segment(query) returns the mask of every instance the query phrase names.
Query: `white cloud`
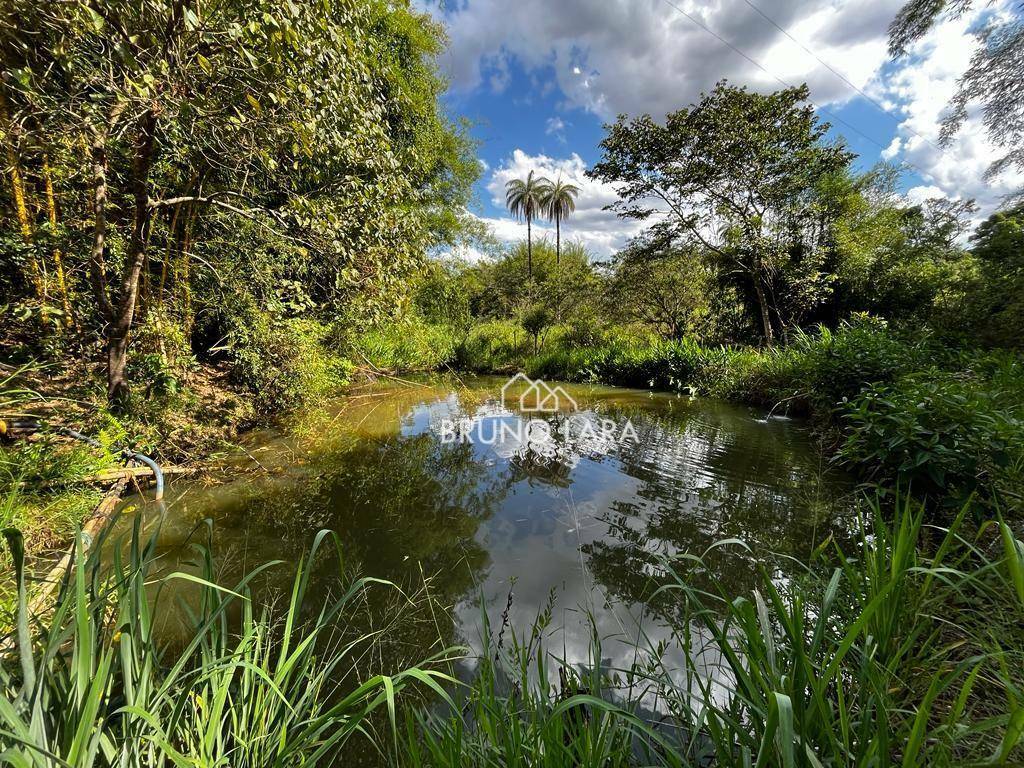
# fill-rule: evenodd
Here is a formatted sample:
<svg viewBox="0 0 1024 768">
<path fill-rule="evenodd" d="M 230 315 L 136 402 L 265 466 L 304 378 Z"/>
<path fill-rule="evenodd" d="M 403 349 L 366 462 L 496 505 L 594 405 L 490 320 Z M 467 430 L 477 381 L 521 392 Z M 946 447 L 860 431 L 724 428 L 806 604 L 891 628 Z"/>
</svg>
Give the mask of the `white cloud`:
<svg viewBox="0 0 1024 768">
<path fill-rule="evenodd" d="M 587 165 L 578 154 L 573 153 L 567 158 L 553 158 L 543 155 L 532 156 L 517 148 L 507 160 L 494 169 L 486 186 L 495 207 L 505 207 L 505 183 L 516 178 L 525 178 L 531 170 L 542 176 L 554 179 L 561 177 L 579 188 L 580 192 L 576 202 L 576 212 L 562 226 L 563 241 L 579 241 L 595 258 L 604 259 L 621 249 L 629 239 L 648 226 L 643 222 L 621 219 L 613 212 L 602 209 L 618 199 L 614 186 L 585 177 Z M 512 242 L 526 238 L 526 225 L 509 217 L 481 218 L 498 240 Z M 554 239 L 556 230 L 545 222 L 533 222 L 533 237 Z"/>
<path fill-rule="evenodd" d="M 502 88 L 512 58 L 529 73 L 543 71 L 555 80 L 570 104 L 609 119 L 619 113 L 663 115 L 688 103 L 723 77 L 770 91 L 781 86 L 776 76 L 790 83 L 808 82 L 818 102 L 842 101 L 856 95 L 854 87 L 865 89 L 886 62 L 886 28 L 905 0 L 876 0 L 870 4 L 853 0 L 760 0 L 765 17 L 744 0 L 720 0 L 714 3 L 678 0 L 678 10 L 663 0 L 564 0 L 555 4 L 542 0 L 475 0 L 442 6 L 441 0 L 421 0 L 424 7 L 447 23 L 451 44 L 442 64 L 456 89 L 470 90 L 494 80 Z M 697 25 L 699 21 L 773 74 L 769 74 Z M 822 61 L 841 73 L 848 83 L 828 69 Z M 792 39 L 772 24 L 786 28 Z"/>
<path fill-rule="evenodd" d="M 908 190 L 905 197 L 908 202 L 913 205 L 918 205 L 928 200 L 946 197 L 945 192 L 939 187 L 932 185 L 918 185 Z"/>
<path fill-rule="evenodd" d="M 807 81 L 815 104 L 829 106 L 856 98 L 862 90 L 889 112 L 886 116 L 867 106 L 875 118 L 849 117 L 859 131 L 879 143 L 877 150 L 882 159 L 907 162 L 922 178 L 921 186 L 936 188 L 948 197 L 977 198 L 983 216 L 995 209 L 1006 194 L 1024 184 L 1024 176 L 1011 172 L 991 185 L 984 180 L 985 169 L 1001 154 L 991 145 L 976 114 L 970 118 L 949 148 L 937 149 L 940 118 L 977 44 L 970 30 L 983 13 L 1008 13 L 1013 0 L 995 0 L 995 6 L 980 2 L 972 13 L 941 23 L 914 47 L 909 58 L 893 63 L 887 53 L 887 27 L 906 0 L 757 0 L 673 1 L 681 12 L 664 0 L 517 0 L 461 0 L 441 7 L 441 0 L 418 0 L 423 7 L 445 21 L 452 43 L 442 62 L 456 91 L 504 87 L 513 61 L 528 73 L 538 92 L 556 83 L 566 109 L 583 109 L 607 120 L 620 113 L 662 115 L 691 103 L 722 78 L 763 91 Z M 839 131 L 855 136 L 855 130 L 826 114 Z M 741 52 L 737 53 L 693 21 L 698 20 Z"/>
<path fill-rule="evenodd" d="M 545 126 L 545 134 L 555 136 L 563 145 L 567 140 L 565 134 L 565 129 L 570 125 L 560 117 L 554 116 L 547 119 Z"/>
<path fill-rule="evenodd" d="M 967 67 L 976 45 L 976 39 L 969 31 L 987 9 L 983 8 L 958 20 L 941 24 L 915 45 L 909 56 L 879 88 L 882 94 L 896 102 L 902 118 L 895 143 L 900 142 L 899 158 L 907 162 L 923 177 L 925 184 L 910 191 L 907 196 L 924 194 L 919 190 L 928 189 L 927 197 L 975 198 L 980 205 L 979 220 L 996 209 L 1006 195 L 1024 185 L 1024 173 L 1011 170 L 992 182 L 985 181 L 984 175 L 989 165 L 1003 153 L 988 140 L 976 106 L 969 109 L 969 118 L 948 147 L 939 147 L 939 135 L 942 117 L 957 87 L 957 81 Z"/>
</svg>

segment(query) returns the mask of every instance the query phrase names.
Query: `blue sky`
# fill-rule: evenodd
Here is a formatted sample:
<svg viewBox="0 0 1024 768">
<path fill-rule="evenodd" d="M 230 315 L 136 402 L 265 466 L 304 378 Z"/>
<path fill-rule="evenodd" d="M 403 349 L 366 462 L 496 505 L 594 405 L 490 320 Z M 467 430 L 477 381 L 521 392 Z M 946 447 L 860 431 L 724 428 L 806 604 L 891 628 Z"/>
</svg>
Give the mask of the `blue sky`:
<svg viewBox="0 0 1024 768">
<path fill-rule="evenodd" d="M 1006 12 L 999 5 L 940 24 L 903 61 L 891 62 L 886 51 L 886 29 L 903 0 L 717 0 L 709 2 L 678 0 L 466 0 L 421 0 L 418 4 L 445 24 L 451 44 L 439 63 L 452 85 L 445 100 L 451 112 L 471 119 L 483 170 L 472 212 L 486 222 L 500 241 L 522 237 L 525 230 L 510 219 L 500 202 L 505 181 L 534 169 L 550 176 L 562 174 L 582 186 L 577 215 L 567 224 L 566 235 L 584 243 L 598 259 L 611 255 L 642 228 L 601 209 L 615 197 L 613 189 L 586 179 L 583 172 L 599 158 L 603 124 L 619 113 L 662 115 L 686 105 L 721 78 L 762 91 L 807 81 L 820 114 L 859 156 L 858 165 L 866 170 L 881 159 L 905 165 L 900 191 L 915 202 L 931 197 L 976 198 L 986 215 L 1021 179 L 1011 176 L 990 184 L 983 181 L 984 170 L 996 155 L 974 116 L 947 150 L 937 149 L 939 120 L 975 45 L 970 31 L 983 20 L 982 14 Z"/>
</svg>

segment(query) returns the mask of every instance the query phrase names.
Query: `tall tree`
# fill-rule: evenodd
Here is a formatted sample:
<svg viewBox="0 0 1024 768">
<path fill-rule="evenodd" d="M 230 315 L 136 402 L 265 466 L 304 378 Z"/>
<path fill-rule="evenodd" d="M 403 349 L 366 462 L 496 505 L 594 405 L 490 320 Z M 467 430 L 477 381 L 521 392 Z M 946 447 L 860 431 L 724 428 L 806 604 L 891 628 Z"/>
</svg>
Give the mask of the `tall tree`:
<svg viewBox="0 0 1024 768">
<path fill-rule="evenodd" d="M 1024 347 L 1021 330 L 1024 325 L 1024 203 L 1009 209 L 995 213 L 979 225 L 971 239 L 974 254 L 978 259 L 981 279 L 970 297 L 974 312 L 979 316 L 980 335 L 986 343 L 1019 349 Z"/>
<path fill-rule="evenodd" d="M 794 237 L 793 223 L 806 217 L 818 179 L 847 167 L 853 156 L 842 147 L 824 142 L 829 125 L 817 120 L 805 86 L 762 95 L 722 83 L 695 105 L 669 114 L 662 125 L 647 115 L 630 121 L 623 117 L 607 128 L 602 160 L 588 172 L 594 178 L 617 184 L 621 199 L 610 207 L 624 217 L 646 220 L 656 218 L 649 234 L 668 245 L 695 245 L 718 258 L 722 274 L 739 278 L 743 292 L 750 294 L 765 343 L 772 344 L 778 330 L 785 334 L 786 314 L 780 311 L 775 278 L 784 267 L 805 257 Z M 808 286 L 821 282 L 812 273 Z"/>
<path fill-rule="evenodd" d="M 568 218 L 575 210 L 579 188 L 571 183 L 564 182 L 560 175 L 555 182 L 548 181 L 543 185 L 542 204 L 546 217 L 554 222 L 556 227 L 556 266 L 560 261 L 561 250 L 560 245 L 560 225 L 563 220 Z"/>
<path fill-rule="evenodd" d="M 535 172 L 531 170 L 526 179 L 513 179 L 506 183 L 506 204 L 509 210 L 515 218 L 525 220 L 527 227 L 528 279 L 532 284 L 533 274 L 532 221 L 544 213 L 544 191 L 549 182 L 543 177 L 535 177 Z"/>
<path fill-rule="evenodd" d="M 680 339 L 686 336 L 706 338 L 713 325 L 711 301 L 719 292 L 715 291 L 711 271 L 696 254 L 683 251 L 660 251 L 655 244 L 640 238 L 616 255 L 607 293 L 612 313 L 627 321 L 643 323 L 665 339 Z"/>
<path fill-rule="evenodd" d="M 990 180 L 1010 167 L 1024 168 L 1024 20 L 1019 13 L 1000 14 L 994 14 L 974 32 L 979 42 L 967 70 L 959 81 L 958 89 L 943 120 L 941 142 L 948 145 L 967 119 L 969 104 L 980 101 L 982 119 L 989 137 L 994 144 L 1005 149 L 1006 153 L 991 164 L 986 175 Z M 975 6 L 974 0 L 908 0 L 889 28 L 889 49 L 893 58 L 907 54 L 910 46 L 922 37 L 943 18 L 958 18 Z M 1024 197 L 1024 187 L 1015 191 L 1014 198 Z"/>
<path fill-rule="evenodd" d="M 317 306 L 386 312 L 433 242 L 453 240 L 476 168 L 464 131 L 447 120 L 436 101 L 444 86 L 433 65 L 443 39 L 441 28 L 403 5 L 382 0 L 334 0 L 322 3 L 234 0 L 210 4 L 191 0 L 70 0 L 60 3 L 8 0 L 0 5 L 0 70 L 11 119 L 33 130 L 54 159 L 68 166 L 62 178 L 75 181 L 65 196 L 77 232 L 88 232 L 90 242 L 80 271 L 91 276 L 93 307 L 86 313 L 103 338 L 110 400 L 122 400 L 127 392 L 128 345 L 146 289 L 151 256 L 161 255 L 161 298 L 166 278 L 181 280 L 186 332 L 192 312 L 191 280 L 206 280 L 206 317 L 238 311 L 242 303 L 292 312 Z M 203 265 L 203 277 L 191 277 L 194 263 Z"/>
</svg>

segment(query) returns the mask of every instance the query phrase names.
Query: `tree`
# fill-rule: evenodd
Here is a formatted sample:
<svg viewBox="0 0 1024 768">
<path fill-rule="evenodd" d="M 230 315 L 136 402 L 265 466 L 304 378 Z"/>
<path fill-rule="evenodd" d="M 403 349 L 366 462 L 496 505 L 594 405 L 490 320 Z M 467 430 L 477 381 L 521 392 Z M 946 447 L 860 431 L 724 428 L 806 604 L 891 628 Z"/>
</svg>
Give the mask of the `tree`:
<svg viewBox="0 0 1024 768">
<path fill-rule="evenodd" d="M 464 284 L 471 287 L 470 304 L 475 315 L 497 318 L 520 316 L 532 305 L 540 303 L 547 307 L 554 322 L 563 323 L 597 303 L 601 287 L 588 253 L 581 245 L 567 242 L 560 263 L 556 264 L 556 253 L 547 240 L 541 240 L 533 246 L 532 268 L 533 272 L 533 284 L 529 283 L 529 257 L 526 241 L 517 242 L 494 260 L 483 261 L 467 269 L 462 278 Z"/>
<path fill-rule="evenodd" d="M 982 222 L 971 239 L 974 255 L 978 260 L 981 280 L 970 297 L 979 320 L 981 337 L 986 343 L 1019 349 L 1023 344 L 1020 331 L 1024 326 L 1024 205 L 1018 205 L 1009 209 L 995 213 Z"/>
<path fill-rule="evenodd" d="M 526 180 L 518 179 L 509 180 L 506 185 L 506 203 L 509 210 L 516 218 L 525 220 L 527 227 L 528 278 L 532 282 L 533 276 L 532 221 L 544 213 L 544 190 L 549 182 L 542 177 L 535 178 L 534 171 L 530 171 Z"/>
<path fill-rule="evenodd" d="M 995 14 L 976 33 L 978 44 L 967 70 L 960 79 L 958 89 L 943 120 L 940 142 L 947 146 L 968 118 L 968 105 L 976 100 L 982 103 L 981 115 L 989 137 L 995 145 L 1007 149 L 1007 153 L 990 165 L 986 175 L 990 180 L 1009 167 L 1024 168 L 1024 23 L 1019 14 Z M 907 55 L 909 46 L 922 37 L 942 18 L 957 18 L 971 9 L 975 0 L 909 0 L 891 24 L 889 31 L 889 49 L 892 57 Z M 1022 187 L 1013 195 L 1018 198 L 1024 194 Z"/>
<path fill-rule="evenodd" d="M 433 243 L 453 241 L 467 218 L 462 211 L 478 169 L 464 127 L 451 124 L 437 104 L 444 87 L 434 61 L 444 39 L 440 27 L 399 2 L 342 0 L 319 4 L 242 0 L 210 4 L 186 0 L 75 0 L 58 4 L 8 0 L 0 11 L 0 71 L 5 118 L 32 134 L 41 169 L 57 164 L 65 184 L 56 191 L 71 222 L 63 231 L 88 234 L 88 243 L 69 241 L 62 257 L 82 259 L 72 274 L 87 274 L 93 301 L 84 314 L 103 341 L 110 400 L 122 401 L 128 390 L 128 344 L 134 328 L 151 311 L 178 315 L 188 337 L 197 313 L 192 288 L 203 288 L 203 333 L 213 340 L 230 336 L 250 310 L 272 313 L 274 320 L 302 313 L 372 315 L 391 311 Z M 151 286 L 154 260 L 159 266 L 159 284 Z M 165 297 L 174 301 L 173 311 L 162 306 Z"/>
<path fill-rule="evenodd" d="M 846 168 L 853 156 L 841 146 L 824 143 L 828 125 L 817 120 L 805 86 L 762 95 L 722 83 L 695 105 L 669 114 L 662 125 L 647 115 L 628 122 L 624 116 L 607 128 L 602 159 L 588 173 L 594 178 L 618 184 L 621 199 L 610 207 L 623 216 L 644 220 L 657 216 L 649 234 L 669 247 L 679 243 L 715 256 L 719 272 L 739 279 L 741 293 L 749 295 L 765 342 L 772 345 L 777 330 L 785 334 L 787 314 L 779 306 L 788 297 L 777 294 L 778 276 L 783 269 L 808 262 L 810 256 L 794 227 L 807 219 L 816 183 L 827 175 Z M 806 283 L 819 295 L 818 274 L 812 271 Z"/>
<path fill-rule="evenodd" d="M 538 303 L 529 308 L 522 319 L 522 326 L 533 338 L 534 355 L 537 355 L 539 351 L 539 340 L 541 335 L 544 331 L 551 323 L 551 316 L 547 307 L 543 304 Z"/>
<path fill-rule="evenodd" d="M 542 193 L 542 208 L 548 219 L 554 221 L 556 229 L 556 265 L 560 260 L 561 253 L 560 240 L 560 227 L 561 221 L 568 218 L 575 210 L 575 200 L 579 193 L 579 188 L 571 183 L 563 182 L 560 176 L 555 182 L 545 181 Z"/>
<path fill-rule="evenodd" d="M 617 256 L 608 292 L 609 298 L 617 312 L 623 319 L 643 323 L 665 339 L 677 340 L 690 335 L 705 337 L 713 324 L 709 299 L 714 293 L 713 277 L 708 267 L 698 254 L 682 250 L 651 252 L 646 249 L 644 241 L 638 241 Z"/>
</svg>

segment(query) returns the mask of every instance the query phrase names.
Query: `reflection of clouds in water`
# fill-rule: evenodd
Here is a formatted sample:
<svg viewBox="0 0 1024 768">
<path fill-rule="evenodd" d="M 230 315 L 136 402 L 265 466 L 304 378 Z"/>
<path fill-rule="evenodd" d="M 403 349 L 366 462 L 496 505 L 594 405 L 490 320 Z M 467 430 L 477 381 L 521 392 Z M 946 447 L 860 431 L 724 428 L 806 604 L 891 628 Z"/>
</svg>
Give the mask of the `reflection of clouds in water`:
<svg viewBox="0 0 1024 768">
<path fill-rule="evenodd" d="M 497 632 L 512 580 L 515 596 L 508 618 L 518 632 L 529 630 L 554 587 L 556 609 L 548 634 L 550 652 L 576 665 L 589 661 L 593 630 L 606 640 L 602 647 L 605 663 L 624 670 L 633 664 L 638 629 L 650 647 L 667 642 L 663 664 L 678 687 L 686 689 L 686 660 L 673 632 L 681 629 L 680 607 L 644 605 L 644 594 L 669 580 L 664 559 L 689 553 L 700 554 L 719 539 L 735 537 L 750 541 L 758 555 L 809 543 L 813 538 L 794 488 L 820 483 L 815 457 L 793 424 L 757 420 L 740 408 L 692 408 L 671 416 L 645 406 L 620 409 L 605 401 L 598 410 L 551 418 L 553 428 L 525 443 L 510 429 L 504 442 L 484 447 L 511 469 L 509 493 L 479 533 L 491 559 L 481 591 L 487 601 L 490 621 Z M 755 567 L 747 550 L 712 550 L 709 567 L 740 595 L 750 588 Z M 519 424 L 526 420 L 496 403 L 486 403 L 461 416 L 467 440 L 496 434 L 490 423 Z M 731 678 L 715 648 L 698 653 L 698 673 L 723 701 Z M 479 607 L 473 598 L 456 609 L 467 641 L 479 652 Z M 604 424 L 621 425 L 627 418 L 636 430 L 636 440 L 620 441 Z M 699 647 L 709 641 L 703 627 L 689 639 Z M 780 571 L 778 581 L 783 585 L 788 577 Z M 447 410 L 443 418 L 460 418 Z"/>
<path fill-rule="evenodd" d="M 712 542 L 733 536 L 748 541 L 758 558 L 770 550 L 799 554 L 833 529 L 840 486 L 818 483 L 818 461 L 798 423 L 757 422 L 750 410 L 710 402 L 599 388 L 571 391 L 582 407 L 569 421 L 567 414 L 546 415 L 545 423 L 570 425 L 518 441 L 515 430 L 496 448 L 472 440 L 476 425 L 525 424 L 525 417 L 501 407 L 494 384 L 455 391 L 448 387 L 406 388 L 383 399 L 370 394 L 332 420 L 354 427 L 359 439 L 331 443 L 328 431 L 303 446 L 304 467 L 292 461 L 286 473 L 257 485 L 246 479 L 247 494 L 203 489 L 191 520 L 177 512 L 176 523 L 191 527 L 197 516 L 217 518 L 215 530 L 239 547 L 249 565 L 273 558 L 301 555 L 319 526 L 340 531 L 350 563 L 360 563 L 365 574 L 405 582 L 425 574 L 438 574 L 433 587 L 455 610 L 460 634 L 478 649 L 479 595 L 485 596 L 496 633 L 511 581 L 516 578 L 511 619 L 519 632 L 529 628 L 554 587 L 557 607 L 547 637 L 549 650 L 577 664 L 588 660 L 591 629 L 587 612 L 594 616 L 609 664 L 629 667 L 634 652 L 627 640 L 641 627 L 651 643 L 672 639 L 669 627 L 686 625 L 677 604 L 649 604 L 650 589 L 666 581 L 663 556 L 704 551 Z M 709 554 L 707 567 L 733 595 L 750 593 L 754 568 L 749 556 L 735 550 Z M 440 436 L 445 421 L 461 420 L 470 435 L 469 441 L 444 444 Z M 671 642 L 664 662 L 675 676 L 685 674 L 681 651 Z M 619 433 L 627 418 L 636 430 L 637 440 L 619 440 L 601 427 L 609 420 Z M 821 485 L 820 506 L 810 508 L 803 487 Z M 705 668 L 715 667 L 718 656 L 710 650 L 701 658 Z M 701 578 L 693 569 L 686 578 Z"/>
<path fill-rule="evenodd" d="M 550 594 L 554 602 L 553 620 L 547 630 L 545 646 L 552 662 L 549 668 L 550 682 L 556 683 L 558 666 L 563 660 L 571 667 L 580 668 L 592 662 L 592 643 L 595 631 L 601 639 L 602 667 L 624 673 L 661 644 L 665 645 L 660 662 L 663 671 L 681 691 L 689 684 L 687 663 L 677 631 L 653 617 L 642 604 L 617 602 L 606 590 L 594 583 L 594 577 L 579 551 L 585 544 L 601 540 L 608 532 L 600 516 L 615 492 L 607 491 L 583 502 L 574 503 L 569 492 L 559 493 L 556 498 L 547 497 L 544 506 L 534 510 L 540 514 L 510 520 L 500 511 L 487 527 L 491 565 L 481 589 L 494 637 L 500 629 L 508 591 L 514 592 L 507 633 L 528 634 Z M 697 672 L 724 701 L 731 680 L 716 649 L 707 646 L 709 638 L 701 627 L 691 628 L 693 647 L 704 649 L 694 655 Z M 482 653 L 482 639 L 477 635 L 480 607 L 474 598 L 456 606 L 459 622 L 467 634 L 464 640 L 476 655 Z M 652 691 L 639 698 L 642 705 L 659 714 L 666 714 L 666 703 Z M 609 696 L 625 696 L 624 692 L 606 691 Z"/>
<path fill-rule="evenodd" d="M 500 458 L 511 459 L 515 457 L 536 456 L 556 460 L 571 469 L 584 457 L 595 459 L 612 454 L 621 443 L 637 439 L 630 421 L 610 419 L 590 410 L 574 413 L 530 414 L 526 417 L 504 407 L 500 402 L 488 401 L 476 406 L 471 413 L 460 409 L 457 400 L 450 398 L 429 408 L 429 429 L 444 442 L 467 442 L 477 445 L 486 445 Z"/>
</svg>

